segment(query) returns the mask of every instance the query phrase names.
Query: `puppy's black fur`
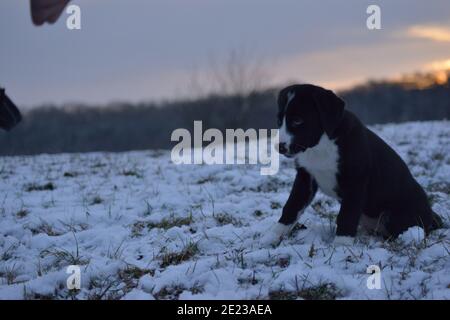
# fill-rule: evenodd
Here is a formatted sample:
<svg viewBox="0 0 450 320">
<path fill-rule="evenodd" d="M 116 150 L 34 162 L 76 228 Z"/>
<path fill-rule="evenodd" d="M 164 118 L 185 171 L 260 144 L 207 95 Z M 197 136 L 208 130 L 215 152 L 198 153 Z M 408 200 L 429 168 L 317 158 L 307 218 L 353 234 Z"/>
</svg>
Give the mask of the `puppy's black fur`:
<svg viewBox="0 0 450 320">
<path fill-rule="evenodd" d="M 356 116 L 344 108 L 345 103 L 331 91 L 312 85 L 292 85 L 282 90 L 279 94 L 278 102 L 279 108 L 278 119 L 280 128 L 283 125 L 290 138 L 289 142 L 284 144 L 280 142 L 280 152 L 289 157 L 296 157 L 317 145 L 324 134 L 337 146 L 337 160 L 336 183 L 332 188 L 341 205 L 337 220 L 337 228 L 336 235 L 354 237 L 362 214 L 383 222 L 386 231 L 385 236 L 394 238 L 412 226 L 421 226 L 427 234 L 442 225 L 441 219 L 432 211 L 424 191 L 412 175 L 401 157 L 379 137 L 362 124 Z M 298 164 L 296 178 L 289 198 L 284 208 L 279 222 L 285 225 L 292 225 L 296 220 L 298 215 L 312 200 L 318 188 L 317 181 L 314 172 Z"/>
</svg>

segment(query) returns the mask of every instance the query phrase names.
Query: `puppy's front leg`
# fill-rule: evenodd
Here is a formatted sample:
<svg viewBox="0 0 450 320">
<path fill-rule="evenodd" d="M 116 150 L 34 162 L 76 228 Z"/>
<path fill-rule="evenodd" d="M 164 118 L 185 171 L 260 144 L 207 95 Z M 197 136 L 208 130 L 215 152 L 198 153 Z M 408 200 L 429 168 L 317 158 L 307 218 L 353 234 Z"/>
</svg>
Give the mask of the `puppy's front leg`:
<svg viewBox="0 0 450 320">
<path fill-rule="evenodd" d="M 317 184 L 312 176 L 303 168 L 298 168 L 295 180 L 288 200 L 283 208 L 282 215 L 278 222 L 262 237 L 261 242 L 263 246 L 277 245 L 285 235 L 287 235 L 295 224 L 299 215 L 312 201 L 317 191 Z"/>
<path fill-rule="evenodd" d="M 356 236 L 357 228 L 362 214 L 364 201 L 366 196 L 366 190 L 365 185 L 356 185 L 355 187 L 349 188 L 343 198 L 336 223 L 337 224 L 336 235 L 333 244 L 338 245 L 352 245 L 354 241 L 354 237 Z"/>
</svg>

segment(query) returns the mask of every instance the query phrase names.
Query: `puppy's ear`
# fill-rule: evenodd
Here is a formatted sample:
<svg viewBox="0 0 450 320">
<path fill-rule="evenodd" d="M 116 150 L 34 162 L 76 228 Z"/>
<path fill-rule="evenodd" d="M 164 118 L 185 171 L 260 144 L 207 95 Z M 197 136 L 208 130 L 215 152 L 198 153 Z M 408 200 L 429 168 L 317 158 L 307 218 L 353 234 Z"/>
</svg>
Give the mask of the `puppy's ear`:
<svg viewBox="0 0 450 320">
<path fill-rule="evenodd" d="M 279 92 L 277 101 L 278 105 L 278 108 L 280 112 L 285 108 L 287 101 L 287 95 L 289 87 L 286 87 Z"/>
<path fill-rule="evenodd" d="M 314 98 L 324 130 L 329 137 L 332 137 L 335 131 L 339 125 L 343 117 L 344 112 L 345 102 L 340 98 L 331 90 L 322 89 L 314 93 Z"/>
</svg>

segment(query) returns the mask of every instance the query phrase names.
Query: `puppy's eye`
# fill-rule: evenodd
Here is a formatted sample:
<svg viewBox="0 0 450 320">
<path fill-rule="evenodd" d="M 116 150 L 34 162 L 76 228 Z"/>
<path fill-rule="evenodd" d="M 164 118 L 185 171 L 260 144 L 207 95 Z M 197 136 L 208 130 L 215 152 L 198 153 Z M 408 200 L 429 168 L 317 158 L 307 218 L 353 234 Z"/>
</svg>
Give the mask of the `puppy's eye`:
<svg viewBox="0 0 450 320">
<path fill-rule="evenodd" d="M 300 118 L 297 117 L 293 119 L 292 122 L 292 126 L 296 127 L 300 126 L 303 122 L 304 121 Z"/>
</svg>

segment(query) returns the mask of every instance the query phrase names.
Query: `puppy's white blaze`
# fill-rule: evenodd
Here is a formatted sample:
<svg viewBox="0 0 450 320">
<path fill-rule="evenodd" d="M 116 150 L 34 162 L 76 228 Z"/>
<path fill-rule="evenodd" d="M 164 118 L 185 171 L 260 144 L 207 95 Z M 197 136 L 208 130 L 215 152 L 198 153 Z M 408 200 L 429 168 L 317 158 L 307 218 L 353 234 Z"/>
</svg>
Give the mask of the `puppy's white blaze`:
<svg viewBox="0 0 450 320">
<path fill-rule="evenodd" d="M 288 131 L 287 133 L 286 120 L 286 119 L 284 116 L 283 121 L 281 127 L 279 130 L 279 141 L 280 143 L 284 143 L 288 146 L 290 145 L 291 141 L 291 135 Z"/>
<path fill-rule="evenodd" d="M 295 92 L 293 91 L 289 92 L 288 91 L 287 98 L 286 109 L 287 107 L 292 100 L 293 100 L 295 96 Z"/>
<path fill-rule="evenodd" d="M 281 143 L 285 143 L 288 148 L 291 143 L 292 135 L 287 131 L 286 122 L 286 116 L 284 116 L 283 121 L 281 127 L 279 131 L 279 142 Z M 285 113 L 286 113 L 289 103 L 293 100 L 295 96 L 295 91 L 291 91 L 287 93 L 287 102 L 285 106 Z"/>
</svg>

